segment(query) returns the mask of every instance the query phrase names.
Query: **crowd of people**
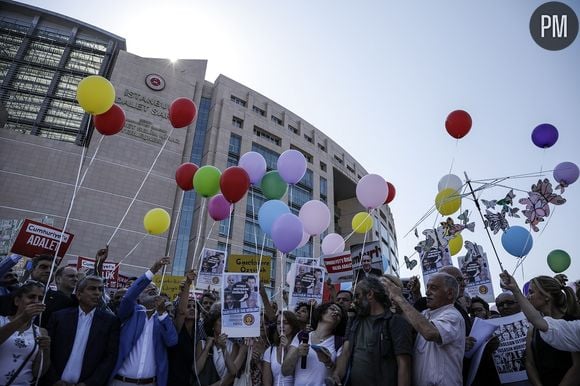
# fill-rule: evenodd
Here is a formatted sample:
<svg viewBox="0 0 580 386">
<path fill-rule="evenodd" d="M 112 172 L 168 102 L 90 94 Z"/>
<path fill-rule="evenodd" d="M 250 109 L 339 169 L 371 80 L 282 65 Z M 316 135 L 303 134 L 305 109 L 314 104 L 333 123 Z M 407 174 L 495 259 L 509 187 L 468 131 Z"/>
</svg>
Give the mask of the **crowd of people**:
<svg viewBox="0 0 580 386">
<path fill-rule="evenodd" d="M 527 339 L 526 349 L 510 354 L 510 365 L 527 372 L 527 379 L 517 384 L 544 385 L 580 385 L 580 308 L 577 296 L 562 277 L 538 276 L 531 280 L 526 298 L 514 278 L 504 271 L 500 276 L 504 291 L 495 300 L 498 312 L 493 312 L 488 303 L 479 297 L 470 298 L 465 293 L 466 279 L 459 269 L 449 265 L 430 277 L 423 296 L 418 278 L 412 278 L 405 289 L 399 277 L 378 272 L 360 277 L 352 291 L 335 291 L 329 285 L 330 301 L 320 304 L 300 303 L 292 309 L 271 301 L 262 285 L 252 284 L 252 295 L 260 296 L 262 308 L 260 336 L 249 338 L 229 337 L 222 332 L 220 300 L 215 292 L 206 291 L 200 297 L 192 296 L 190 289 L 197 279 L 196 271 L 187 272 L 177 299 L 169 299 L 161 293 L 152 281 L 154 275 L 171 262 L 169 257 L 162 257 L 127 287 L 105 295 L 105 283 L 98 270 L 81 275 L 74 267 L 60 267 L 53 272 L 53 256 L 43 255 L 33 258 L 27 280 L 22 280 L 11 270 L 23 257 L 13 254 L 0 263 L 0 386 L 37 384 L 54 386 L 141 385 L 177 386 L 186 385 L 318 386 L 325 385 L 499 385 L 498 368 L 504 365 L 493 358 L 502 339 Z M 475 377 L 467 378 L 473 361 L 464 355 L 479 343 L 471 334 L 475 319 L 502 318 L 524 313 L 530 327 L 525 332 L 523 322 L 497 331 L 487 342 L 480 361 L 475 364 Z M 224 299 L 224 310 L 231 300 Z"/>
</svg>

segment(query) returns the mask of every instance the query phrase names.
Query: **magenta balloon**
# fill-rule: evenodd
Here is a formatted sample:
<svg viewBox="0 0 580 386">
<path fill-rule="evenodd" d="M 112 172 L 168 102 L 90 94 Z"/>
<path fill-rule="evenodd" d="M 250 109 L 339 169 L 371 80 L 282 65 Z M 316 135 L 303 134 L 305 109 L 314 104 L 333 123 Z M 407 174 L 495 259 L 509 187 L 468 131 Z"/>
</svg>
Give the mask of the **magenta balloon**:
<svg viewBox="0 0 580 386">
<path fill-rule="evenodd" d="M 225 198 L 222 194 L 217 194 L 210 199 L 208 205 L 208 210 L 210 217 L 216 221 L 221 221 L 226 219 L 230 216 L 232 207 L 230 203 Z"/>
<path fill-rule="evenodd" d="M 356 195 L 358 200 L 365 209 L 373 209 L 381 206 L 384 202 L 388 194 L 388 187 L 386 182 L 381 176 L 374 174 L 368 174 L 359 181 L 356 187 Z"/>
<path fill-rule="evenodd" d="M 284 253 L 288 253 L 296 249 L 302 240 L 303 234 L 303 226 L 299 218 L 295 214 L 287 213 L 282 215 L 273 223 L 272 228 L 271 237 L 277 249 Z"/>
<path fill-rule="evenodd" d="M 580 171 L 577 165 L 571 162 L 562 162 L 555 167 L 553 174 L 554 178 L 557 182 L 561 184 L 565 184 L 566 186 L 570 185 L 576 181 L 579 177 Z"/>
<path fill-rule="evenodd" d="M 277 171 L 282 179 L 289 184 L 296 184 L 302 179 L 306 171 L 307 165 L 305 156 L 301 152 L 291 149 L 283 152 L 278 159 L 277 164 Z"/>
<path fill-rule="evenodd" d="M 299 212 L 299 217 L 303 224 L 305 232 L 311 235 L 316 235 L 320 234 L 326 230 L 330 223 L 330 211 L 326 204 L 317 200 L 312 200 L 305 203 L 301 208 Z"/>
<path fill-rule="evenodd" d="M 238 166 L 243 168 L 248 174 L 250 178 L 250 182 L 254 185 L 259 183 L 266 172 L 266 162 L 263 156 L 259 153 L 251 151 L 242 155 L 238 163 Z"/>
<path fill-rule="evenodd" d="M 324 237 L 321 245 L 322 251 L 324 255 L 328 255 L 343 252 L 345 248 L 345 242 L 342 236 L 335 233 L 331 233 Z"/>
</svg>

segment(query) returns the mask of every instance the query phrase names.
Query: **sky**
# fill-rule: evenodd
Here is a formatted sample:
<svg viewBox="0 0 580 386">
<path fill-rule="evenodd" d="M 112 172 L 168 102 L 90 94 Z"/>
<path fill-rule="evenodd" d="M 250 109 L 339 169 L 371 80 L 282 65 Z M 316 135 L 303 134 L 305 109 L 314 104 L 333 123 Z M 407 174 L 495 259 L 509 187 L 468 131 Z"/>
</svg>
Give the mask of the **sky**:
<svg viewBox="0 0 580 386">
<path fill-rule="evenodd" d="M 551 169 L 564 160 L 580 165 L 580 36 L 566 50 L 548 51 L 535 44 L 529 29 L 530 15 L 545 1 L 527 0 L 493 0 L 474 2 L 458 0 L 422 1 L 365 1 L 357 3 L 342 0 L 248 1 L 140 0 L 81 2 L 74 0 L 28 0 L 24 2 L 87 22 L 125 38 L 128 52 L 145 57 L 209 60 L 206 79 L 212 82 L 222 73 L 284 106 L 332 138 L 364 166 L 369 173 L 377 173 L 395 185 L 397 194 L 391 205 L 397 232 L 402 278 L 419 273 L 419 269 L 407 270 L 402 257 L 413 253 L 417 240 L 410 230 L 433 205 L 439 179 L 450 172 L 464 178 L 465 171 L 473 181 L 542 171 L 553 181 Z M 552 274 L 545 261 L 550 250 L 561 249 L 569 252 L 573 263 L 565 273 L 573 280 L 580 279 L 580 221 L 580 181 L 565 190 L 566 203 L 554 210 L 548 221 L 540 224 L 540 232 L 533 234 L 534 246 L 516 277 L 520 282 L 542 274 Z M 472 200 L 463 199 L 462 210 L 472 210 L 471 220 L 476 222 L 475 233 L 463 232 L 463 238 L 481 244 L 488 255 L 496 294 L 500 291 L 498 284 L 499 266 Z M 443 127 L 447 115 L 458 108 L 469 112 L 474 123 L 469 134 L 458 141 L 449 136 Z M 532 130 L 541 123 L 552 123 L 559 131 L 559 141 L 550 149 L 539 149 L 530 140 Z M 515 188 L 516 201 L 524 197 L 536 178 L 507 179 L 506 185 Z M 503 250 L 499 233 L 491 236 L 504 267 L 512 272 L 517 260 Z M 509 189 L 497 187 L 484 190 L 479 197 L 488 200 L 504 198 Z M 434 213 L 418 226 L 419 232 L 441 221 Z M 564 1 L 580 16 L 579 2 Z M 523 219 L 510 220 L 510 224 L 526 226 Z"/>
</svg>

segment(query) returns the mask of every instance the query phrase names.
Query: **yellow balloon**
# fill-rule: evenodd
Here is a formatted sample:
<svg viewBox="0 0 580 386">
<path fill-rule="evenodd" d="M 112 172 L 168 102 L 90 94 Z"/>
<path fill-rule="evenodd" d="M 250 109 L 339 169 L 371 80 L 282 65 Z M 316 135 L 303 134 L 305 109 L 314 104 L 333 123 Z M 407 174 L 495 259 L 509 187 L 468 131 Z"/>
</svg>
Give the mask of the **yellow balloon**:
<svg viewBox="0 0 580 386">
<path fill-rule="evenodd" d="M 449 240 L 449 244 L 448 244 L 451 257 L 452 256 L 453 256 L 460 252 L 463 246 L 463 240 L 462 235 L 458 233 L 453 238 Z"/>
<path fill-rule="evenodd" d="M 161 234 L 165 232 L 169 229 L 171 218 L 167 211 L 161 208 L 155 208 L 148 211 L 144 217 L 144 227 L 146 231 L 150 234 L 156 235 Z"/>
<path fill-rule="evenodd" d="M 104 77 L 95 75 L 91 75 L 86 77 L 80 81 L 77 87 L 76 98 L 81 107 L 89 114 L 98 115 L 105 113 L 111 108 L 115 100 L 115 90 L 112 84 Z"/>
<path fill-rule="evenodd" d="M 461 204 L 461 196 L 456 190 L 449 188 L 440 191 L 437 195 L 435 199 L 435 203 L 436 207 L 440 214 L 445 215 L 450 215 L 456 212 L 460 208 Z"/>
<path fill-rule="evenodd" d="M 359 212 L 353 217 L 352 222 L 352 227 L 354 232 L 363 234 L 372 229 L 373 223 L 373 218 L 369 213 L 365 212 Z"/>
</svg>

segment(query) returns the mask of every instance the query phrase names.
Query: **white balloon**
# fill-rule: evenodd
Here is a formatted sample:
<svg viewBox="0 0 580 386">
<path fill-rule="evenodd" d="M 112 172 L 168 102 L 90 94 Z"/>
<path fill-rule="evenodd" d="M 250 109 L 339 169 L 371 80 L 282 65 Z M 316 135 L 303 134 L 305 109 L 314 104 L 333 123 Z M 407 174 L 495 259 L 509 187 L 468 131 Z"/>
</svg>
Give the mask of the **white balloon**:
<svg viewBox="0 0 580 386">
<path fill-rule="evenodd" d="M 381 176 L 374 174 L 367 174 L 357 183 L 356 190 L 356 196 L 358 200 L 365 209 L 374 209 L 384 204 L 388 194 L 388 186 L 385 180 Z"/>
<path fill-rule="evenodd" d="M 440 180 L 438 184 L 438 190 L 439 192 L 445 189 L 450 188 L 456 191 L 460 191 L 463 186 L 463 184 L 460 178 L 456 175 L 452 174 L 448 174 L 448 175 L 443 176 Z"/>
<path fill-rule="evenodd" d="M 305 232 L 311 235 L 316 235 L 320 234 L 326 230 L 330 223 L 330 212 L 328 206 L 324 203 L 318 200 L 310 200 L 302 206 L 299 212 L 299 217 L 303 224 Z"/>
<path fill-rule="evenodd" d="M 335 233 L 331 233 L 324 237 L 321 245 L 322 251 L 324 255 L 328 255 L 343 252 L 345 248 L 345 242 L 342 236 Z"/>
</svg>

